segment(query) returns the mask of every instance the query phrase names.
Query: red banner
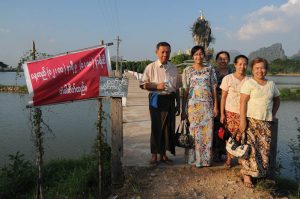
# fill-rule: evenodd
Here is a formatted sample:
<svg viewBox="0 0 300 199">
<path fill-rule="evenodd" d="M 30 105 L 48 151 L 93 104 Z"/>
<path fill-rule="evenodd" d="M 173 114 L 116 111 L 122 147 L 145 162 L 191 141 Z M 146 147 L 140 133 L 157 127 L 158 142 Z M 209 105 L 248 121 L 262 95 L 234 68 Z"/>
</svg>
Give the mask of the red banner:
<svg viewBox="0 0 300 199">
<path fill-rule="evenodd" d="M 99 96 L 99 82 L 100 76 L 108 76 L 110 69 L 110 62 L 108 50 L 104 46 L 70 53 L 36 61 L 28 62 L 23 65 L 25 77 L 29 93 L 32 95 L 32 101 L 28 103 L 38 106 L 85 99 L 96 98 Z"/>
</svg>

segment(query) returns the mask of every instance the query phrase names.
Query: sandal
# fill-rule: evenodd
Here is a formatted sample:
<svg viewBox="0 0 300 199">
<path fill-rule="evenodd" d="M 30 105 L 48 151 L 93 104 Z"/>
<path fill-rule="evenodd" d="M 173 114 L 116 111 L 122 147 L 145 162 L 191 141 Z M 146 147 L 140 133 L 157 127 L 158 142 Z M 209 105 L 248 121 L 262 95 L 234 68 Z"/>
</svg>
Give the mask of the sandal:
<svg viewBox="0 0 300 199">
<path fill-rule="evenodd" d="M 250 182 L 244 182 L 244 185 L 248 188 L 254 188 L 254 185 Z"/>
<path fill-rule="evenodd" d="M 159 164 L 157 160 L 150 160 L 149 164 L 151 165 L 149 166 L 157 166 Z"/>
<path fill-rule="evenodd" d="M 173 161 L 172 160 L 168 158 L 163 158 L 165 159 L 161 159 L 160 162 L 167 164 L 171 164 L 169 165 L 173 164 Z"/>
<path fill-rule="evenodd" d="M 224 166 L 226 169 L 230 169 L 232 167 L 231 163 L 231 159 L 227 159 L 224 165 Z"/>
<path fill-rule="evenodd" d="M 250 188 L 254 188 L 254 185 L 253 184 L 250 176 L 245 175 L 243 181 L 245 187 Z"/>
</svg>

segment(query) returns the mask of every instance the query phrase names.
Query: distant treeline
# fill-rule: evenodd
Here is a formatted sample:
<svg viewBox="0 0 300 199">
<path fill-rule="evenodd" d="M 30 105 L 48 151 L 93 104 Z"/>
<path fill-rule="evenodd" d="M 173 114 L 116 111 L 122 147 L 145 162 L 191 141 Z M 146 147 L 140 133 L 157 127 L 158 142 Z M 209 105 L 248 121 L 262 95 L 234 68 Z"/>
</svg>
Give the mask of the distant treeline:
<svg viewBox="0 0 300 199">
<path fill-rule="evenodd" d="M 121 64 L 121 61 L 118 65 L 119 68 L 117 69 L 124 71 L 124 70 L 128 70 L 135 71 L 139 73 L 143 73 L 144 70 L 146 66 L 152 62 L 153 61 L 147 60 L 143 61 L 123 61 Z M 112 70 L 115 70 L 116 68 L 116 63 L 115 61 L 111 61 Z"/>
<path fill-rule="evenodd" d="M 282 73 L 300 73 L 300 61 L 288 59 L 285 60 L 277 59 L 270 63 L 270 67 L 269 72 L 273 74 Z"/>
<path fill-rule="evenodd" d="M 269 63 L 269 73 L 275 75 L 279 73 L 289 74 L 300 73 L 300 61 L 289 59 L 284 60 L 278 59 L 275 60 Z M 153 61 L 147 60 L 143 61 L 123 61 L 119 63 L 119 68 L 123 71 L 127 69 L 128 70 L 135 71 L 139 73 L 142 73 L 147 65 Z M 189 55 L 182 54 L 180 55 L 176 55 L 171 58 L 171 62 L 175 64 L 176 65 L 183 63 L 185 61 L 190 59 Z M 0 68 L 0 72 L 15 72 L 19 70 L 16 68 Z M 116 62 L 112 60 L 111 64 L 114 71 L 116 68 Z M 186 67 L 184 64 L 179 67 L 180 71 L 181 71 Z M 233 63 L 228 66 L 233 69 L 234 69 Z M 211 63 L 213 65 L 217 64 L 213 60 Z"/>
<path fill-rule="evenodd" d="M 300 61 L 288 59 L 285 60 L 277 59 L 269 63 L 269 68 L 268 72 L 275 75 L 279 73 L 289 74 L 300 73 Z M 149 60 L 145 60 L 147 61 L 128 61 L 120 63 L 119 64 L 119 69 L 122 69 L 122 71 L 127 70 L 135 71 L 141 73 L 142 73 L 147 65 L 152 62 Z M 171 62 L 177 65 L 182 63 L 185 61 L 190 59 L 189 55 L 180 54 L 182 55 L 176 55 L 171 58 Z M 178 67 L 182 72 L 182 69 L 188 66 L 183 64 Z M 112 69 L 116 69 L 116 62 L 112 61 Z M 233 69 L 234 69 L 233 63 L 228 66 Z M 213 65 L 217 64 L 213 60 L 211 63 Z M 250 70 L 249 73 L 250 75 Z"/>
<path fill-rule="evenodd" d="M 17 68 L 13 68 L 5 69 L 0 68 L 0 72 L 17 72 Z M 22 71 L 21 70 L 21 72 L 22 72 Z"/>
</svg>

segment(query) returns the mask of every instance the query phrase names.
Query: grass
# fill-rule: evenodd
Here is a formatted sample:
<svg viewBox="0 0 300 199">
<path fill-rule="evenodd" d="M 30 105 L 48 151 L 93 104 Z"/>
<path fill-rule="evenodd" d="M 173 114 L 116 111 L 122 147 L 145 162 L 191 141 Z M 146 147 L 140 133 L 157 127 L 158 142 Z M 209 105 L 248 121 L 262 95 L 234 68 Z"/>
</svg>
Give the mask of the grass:
<svg viewBox="0 0 300 199">
<path fill-rule="evenodd" d="M 287 100 L 300 101 L 300 88 L 283 88 L 281 89 L 280 90 L 280 99 L 283 100 Z"/>
<path fill-rule="evenodd" d="M 68 160 L 64 159 L 60 160 L 53 160 L 46 164 L 43 169 L 44 185 L 46 196 L 45 198 L 85 198 L 90 197 L 96 194 L 97 190 L 98 179 L 97 160 L 94 158 L 86 156 L 81 158 L 77 160 Z"/>
<path fill-rule="evenodd" d="M 45 199 L 53 199 L 60 198 L 69 199 L 74 198 L 78 199 L 83 198 L 97 198 L 98 192 L 98 162 L 95 156 L 89 155 L 91 156 L 84 156 L 78 159 L 62 159 L 52 160 L 46 163 L 42 168 L 43 180 L 43 194 Z M 17 198 L 23 199 L 28 198 L 34 198 L 36 189 L 37 171 L 37 167 L 28 161 L 23 159 L 23 155 L 18 152 L 16 155 L 9 155 L 10 159 L 9 164 L 0 169 L 0 198 L 12 199 Z M 109 193 L 109 188 L 111 180 L 110 177 L 110 171 L 108 165 L 110 165 L 110 159 L 106 157 L 108 153 L 104 153 L 102 180 L 104 183 L 101 195 L 106 197 Z"/>
<path fill-rule="evenodd" d="M 272 194 L 275 198 L 287 197 L 291 199 L 298 199 L 299 197 L 299 191 L 300 186 L 299 182 L 296 182 L 296 181 L 284 178 L 278 178 L 274 181 L 275 180 L 265 179 L 261 179 L 257 181 L 255 190 L 256 189 L 259 191 L 263 190 L 268 192 Z"/>
</svg>

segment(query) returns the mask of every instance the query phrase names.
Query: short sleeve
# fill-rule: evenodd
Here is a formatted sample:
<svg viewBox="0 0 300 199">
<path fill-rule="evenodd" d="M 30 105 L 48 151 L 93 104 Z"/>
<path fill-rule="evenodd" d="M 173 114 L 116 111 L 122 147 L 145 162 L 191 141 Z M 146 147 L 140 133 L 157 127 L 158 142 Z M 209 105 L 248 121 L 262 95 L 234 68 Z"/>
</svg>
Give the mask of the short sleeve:
<svg viewBox="0 0 300 199">
<path fill-rule="evenodd" d="M 183 71 L 182 78 L 182 84 L 183 88 L 186 88 L 184 89 L 189 88 L 189 84 L 190 84 L 187 71 L 187 69 L 186 67 Z"/>
<path fill-rule="evenodd" d="M 249 83 L 251 82 L 248 80 L 246 80 L 244 84 L 243 84 L 241 88 L 240 93 L 250 95 L 251 92 L 250 85 Z"/>
<path fill-rule="evenodd" d="M 276 83 L 272 83 L 274 84 L 274 93 L 273 96 L 276 97 L 280 96 L 280 92 L 276 85 L 275 84 Z"/>
<path fill-rule="evenodd" d="M 148 69 L 150 69 L 150 65 L 148 65 L 145 69 L 143 74 L 142 81 L 143 82 L 150 82 L 150 75 L 149 74 L 150 70 Z"/>
<path fill-rule="evenodd" d="M 220 87 L 222 90 L 227 91 L 229 90 L 229 77 L 231 76 L 227 75 L 223 78 L 221 85 L 220 86 Z"/>
</svg>

